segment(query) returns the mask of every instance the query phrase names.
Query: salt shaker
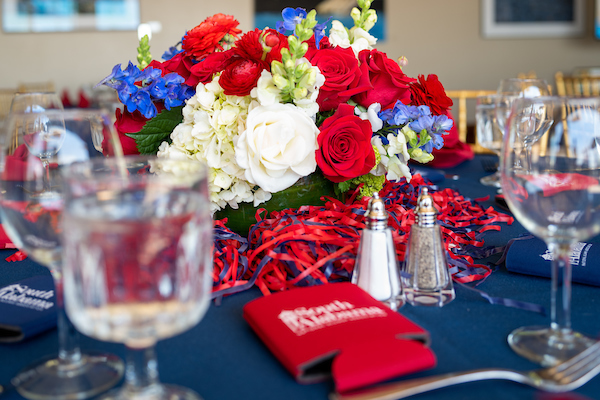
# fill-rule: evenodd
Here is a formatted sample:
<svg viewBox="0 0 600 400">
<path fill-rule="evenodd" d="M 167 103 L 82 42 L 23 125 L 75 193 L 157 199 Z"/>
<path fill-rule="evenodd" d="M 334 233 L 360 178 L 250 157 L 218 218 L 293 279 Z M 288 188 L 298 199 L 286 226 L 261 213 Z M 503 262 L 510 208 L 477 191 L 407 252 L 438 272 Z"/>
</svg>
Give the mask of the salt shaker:
<svg viewBox="0 0 600 400">
<path fill-rule="evenodd" d="M 419 195 L 415 212 L 415 222 L 411 228 L 408 243 L 406 260 L 401 278 L 405 293 L 407 302 L 412 305 L 429 306 L 436 306 L 441 307 L 450 302 L 456 297 L 448 267 L 445 248 L 440 227 L 437 223 L 436 214 L 432 196 L 428 193 L 428 189 L 424 187 Z"/>
<path fill-rule="evenodd" d="M 397 258 L 391 230 L 388 226 L 388 214 L 385 209 L 385 204 L 375 192 L 368 205 L 365 217 L 366 226 L 361 233 L 359 247 L 351 281 L 367 292 L 376 299 L 382 301 L 395 311 L 404 305 L 405 300 L 401 284 Z"/>
</svg>

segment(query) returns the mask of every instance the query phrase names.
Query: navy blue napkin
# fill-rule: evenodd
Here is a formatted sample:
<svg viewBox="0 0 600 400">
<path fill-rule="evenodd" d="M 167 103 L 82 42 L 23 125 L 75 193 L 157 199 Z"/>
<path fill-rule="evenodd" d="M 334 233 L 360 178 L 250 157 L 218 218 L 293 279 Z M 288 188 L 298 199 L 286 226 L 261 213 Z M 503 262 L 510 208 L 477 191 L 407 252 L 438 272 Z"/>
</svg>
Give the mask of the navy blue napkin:
<svg viewBox="0 0 600 400">
<path fill-rule="evenodd" d="M 545 277 L 551 277 L 551 264 L 552 256 L 548 250 L 544 241 L 535 237 L 516 239 L 507 250 L 505 264 L 507 269 L 512 272 Z M 572 281 L 589 285 L 600 286 L 600 243 L 585 243 L 581 242 L 576 245 L 572 253 L 571 259 L 572 269 Z"/>
<path fill-rule="evenodd" d="M 57 323 L 57 315 L 55 301 L 54 285 L 52 277 L 48 275 L 40 275 L 10 284 L 0 288 L 0 343 L 18 342 L 55 327 Z"/>
</svg>

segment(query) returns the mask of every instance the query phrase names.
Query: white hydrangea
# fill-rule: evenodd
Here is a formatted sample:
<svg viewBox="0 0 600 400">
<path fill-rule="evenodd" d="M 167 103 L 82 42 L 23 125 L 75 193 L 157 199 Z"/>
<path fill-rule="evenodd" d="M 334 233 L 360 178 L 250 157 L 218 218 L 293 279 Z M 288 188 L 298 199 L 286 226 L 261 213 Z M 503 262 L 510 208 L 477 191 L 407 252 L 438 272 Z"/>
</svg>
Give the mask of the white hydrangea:
<svg viewBox="0 0 600 400">
<path fill-rule="evenodd" d="M 248 112 L 259 104 L 249 96 L 225 96 L 216 76 L 209 84 L 198 83 L 196 94 L 188 100 L 183 108 L 183 121 L 171 133 L 172 144 L 163 141 L 156 155 L 160 157 L 181 159 L 186 158 L 196 159 L 206 162 L 209 168 L 209 190 L 211 203 L 211 211 L 215 212 L 227 206 L 237 209 L 240 202 L 253 202 L 255 206 L 271 198 L 271 194 L 249 184 L 245 178 L 245 172 L 236 161 L 234 144 L 241 133 L 245 131 Z"/>
</svg>

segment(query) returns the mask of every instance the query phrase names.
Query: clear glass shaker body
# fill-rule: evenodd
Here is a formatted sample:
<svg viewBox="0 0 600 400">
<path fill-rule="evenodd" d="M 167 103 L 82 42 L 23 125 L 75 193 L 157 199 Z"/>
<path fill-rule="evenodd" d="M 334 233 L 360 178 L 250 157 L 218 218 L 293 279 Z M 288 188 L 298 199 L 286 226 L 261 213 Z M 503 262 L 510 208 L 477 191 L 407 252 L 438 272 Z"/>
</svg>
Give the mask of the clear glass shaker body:
<svg viewBox="0 0 600 400">
<path fill-rule="evenodd" d="M 423 188 L 422 192 L 419 197 L 416 220 L 411 229 L 408 242 L 406 260 L 401 278 L 407 302 L 412 305 L 429 306 L 444 306 L 456 297 L 448 267 L 445 248 L 440 228 L 436 221 L 432 198 L 428 193 L 427 188 Z"/>
</svg>

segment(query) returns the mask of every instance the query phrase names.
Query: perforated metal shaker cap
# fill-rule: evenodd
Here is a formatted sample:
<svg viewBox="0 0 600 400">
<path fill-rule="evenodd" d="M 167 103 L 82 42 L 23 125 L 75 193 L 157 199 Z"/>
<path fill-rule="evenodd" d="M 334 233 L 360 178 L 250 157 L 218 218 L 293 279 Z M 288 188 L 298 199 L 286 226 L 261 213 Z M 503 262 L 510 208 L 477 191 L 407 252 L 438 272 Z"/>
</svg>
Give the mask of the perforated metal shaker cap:
<svg viewBox="0 0 600 400">
<path fill-rule="evenodd" d="M 385 209 L 385 205 L 382 199 L 381 200 L 377 192 L 375 192 L 370 200 L 369 200 L 366 213 L 365 214 L 365 220 L 366 228 L 372 230 L 383 230 L 387 228 L 388 224 L 388 214 Z"/>
<path fill-rule="evenodd" d="M 417 206 L 415 209 L 415 221 L 419 226 L 430 227 L 435 225 L 437 218 L 436 219 L 437 212 L 434 206 L 433 198 L 429 193 L 427 187 L 423 187 L 417 201 Z"/>
</svg>

